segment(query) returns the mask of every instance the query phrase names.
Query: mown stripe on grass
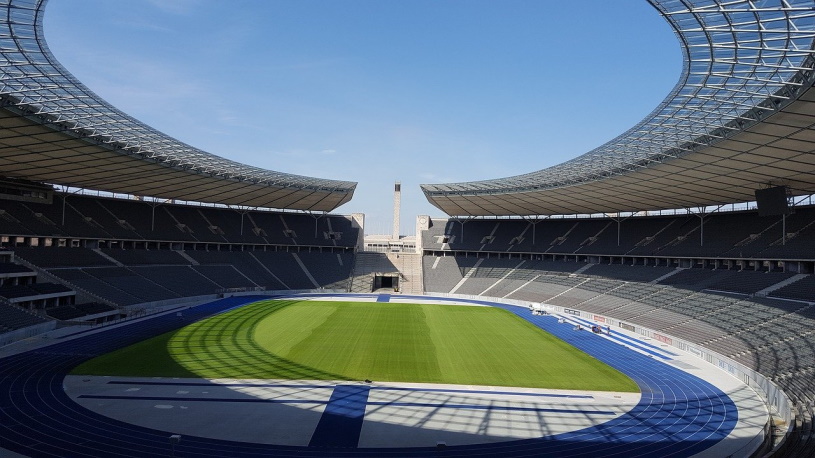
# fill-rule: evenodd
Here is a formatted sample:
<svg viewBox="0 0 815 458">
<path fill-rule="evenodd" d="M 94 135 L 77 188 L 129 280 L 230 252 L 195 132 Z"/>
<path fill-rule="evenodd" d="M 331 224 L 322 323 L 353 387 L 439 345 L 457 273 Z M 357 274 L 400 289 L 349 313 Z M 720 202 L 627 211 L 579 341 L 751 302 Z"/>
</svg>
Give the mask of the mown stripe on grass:
<svg viewBox="0 0 815 458">
<path fill-rule="evenodd" d="M 298 342 L 285 357 L 326 371 L 343 374 L 347 379 L 402 380 L 410 374 L 420 380 L 437 379 L 441 376 L 435 354 L 435 348 L 429 337 L 429 329 L 422 308 L 414 306 L 408 307 L 392 304 L 367 303 L 350 305 L 331 303 L 332 313 L 328 319 Z"/>
</svg>

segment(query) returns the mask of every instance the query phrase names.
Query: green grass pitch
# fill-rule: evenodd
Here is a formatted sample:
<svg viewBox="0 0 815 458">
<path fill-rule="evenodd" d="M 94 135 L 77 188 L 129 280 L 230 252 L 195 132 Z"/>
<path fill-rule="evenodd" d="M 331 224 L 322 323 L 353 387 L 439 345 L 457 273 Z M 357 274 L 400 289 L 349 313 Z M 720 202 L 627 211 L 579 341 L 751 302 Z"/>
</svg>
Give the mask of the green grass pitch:
<svg viewBox="0 0 815 458">
<path fill-rule="evenodd" d="M 638 386 L 627 376 L 509 312 L 498 308 L 448 305 L 323 301 L 268 300 L 251 304 L 96 358 L 76 367 L 73 374 L 94 375 L 321 380 L 363 380 L 506 386 L 584 390 L 637 392 Z"/>
</svg>

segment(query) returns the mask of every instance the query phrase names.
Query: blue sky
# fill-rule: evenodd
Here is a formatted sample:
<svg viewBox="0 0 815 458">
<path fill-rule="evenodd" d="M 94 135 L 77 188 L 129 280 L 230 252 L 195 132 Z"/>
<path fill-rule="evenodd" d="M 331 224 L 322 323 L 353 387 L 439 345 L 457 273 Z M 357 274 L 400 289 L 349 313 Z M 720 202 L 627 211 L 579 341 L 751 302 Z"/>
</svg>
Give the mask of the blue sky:
<svg viewBox="0 0 815 458">
<path fill-rule="evenodd" d="M 46 10 L 45 35 L 53 53 L 80 80 L 111 103 L 140 120 L 195 147 L 243 163 L 284 172 L 360 182 L 353 200 L 336 211 L 340 213 L 365 212 L 367 233 L 390 233 L 393 181 L 402 181 L 402 234 L 413 234 L 416 214 L 443 215 L 424 199 L 418 184 L 487 179 L 520 174 L 560 163 L 600 145 L 642 120 L 669 92 L 680 74 L 682 58 L 678 42 L 666 23 L 645 0 L 587 0 L 575 3 L 546 0 L 229 0 L 52 0 Z"/>
</svg>

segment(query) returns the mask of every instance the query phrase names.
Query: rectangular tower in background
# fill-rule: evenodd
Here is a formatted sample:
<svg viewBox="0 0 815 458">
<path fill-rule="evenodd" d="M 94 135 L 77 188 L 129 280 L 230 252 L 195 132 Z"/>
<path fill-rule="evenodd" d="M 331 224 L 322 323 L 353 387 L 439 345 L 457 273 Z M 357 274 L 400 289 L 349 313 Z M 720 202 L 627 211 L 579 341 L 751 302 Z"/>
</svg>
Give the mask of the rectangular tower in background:
<svg viewBox="0 0 815 458">
<path fill-rule="evenodd" d="M 393 227 L 392 240 L 399 240 L 400 236 L 400 216 L 401 194 L 401 186 L 400 182 L 396 182 L 394 188 L 394 197 L 393 220 Z"/>
</svg>

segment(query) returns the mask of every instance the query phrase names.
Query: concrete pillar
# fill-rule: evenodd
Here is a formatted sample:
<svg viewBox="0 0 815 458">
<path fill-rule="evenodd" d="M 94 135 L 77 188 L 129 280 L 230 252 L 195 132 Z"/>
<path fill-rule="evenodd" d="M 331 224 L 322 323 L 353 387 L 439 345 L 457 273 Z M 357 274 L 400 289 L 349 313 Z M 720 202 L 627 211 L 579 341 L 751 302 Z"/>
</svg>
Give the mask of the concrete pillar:
<svg viewBox="0 0 815 458">
<path fill-rule="evenodd" d="M 420 254 L 423 253 L 423 232 L 429 230 L 430 224 L 430 217 L 427 215 L 418 215 L 416 221 L 416 228 L 415 232 L 416 246 L 416 253 Z"/>
<path fill-rule="evenodd" d="M 364 213 L 351 213 L 351 219 L 352 227 L 357 228 L 358 230 L 358 237 L 356 245 L 356 248 L 358 252 L 364 251 L 364 237 L 365 233 L 364 226 L 365 217 Z"/>
</svg>

